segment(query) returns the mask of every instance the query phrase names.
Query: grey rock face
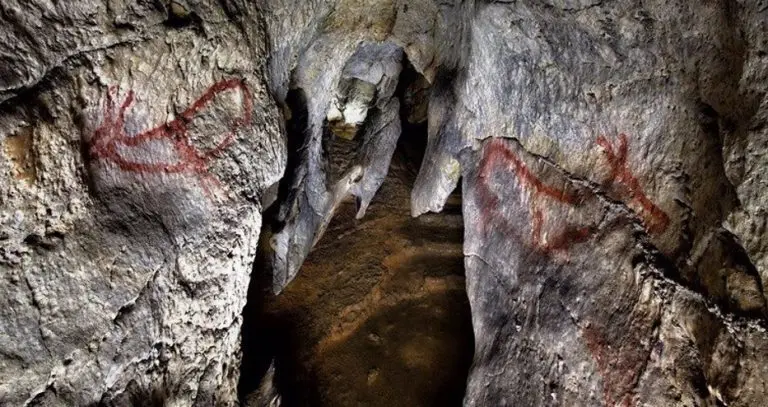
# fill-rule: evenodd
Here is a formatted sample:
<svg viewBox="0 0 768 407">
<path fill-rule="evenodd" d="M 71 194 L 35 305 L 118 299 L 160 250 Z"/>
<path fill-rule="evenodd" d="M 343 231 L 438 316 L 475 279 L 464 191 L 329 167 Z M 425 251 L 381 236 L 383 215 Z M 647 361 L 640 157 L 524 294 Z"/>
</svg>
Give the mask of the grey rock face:
<svg viewBox="0 0 768 407">
<path fill-rule="evenodd" d="M 310 47 L 308 59 L 300 62 L 297 82 L 307 84 L 292 91 L 303 96 L 291 102 L 296 110 L 307 110 L 294 118 L 293 130 L 300 162 L 292 180 L 288 198 L 284 201 L 279 218 L 284 224 L 272 237 L 274 252 L 275 275 L 274 290 L 279 291 L 295 276 L 301 263 L 322 234 L 340 202 L 351 193 L 359 199 L 359 217 L 363 215 L 367 206 L 384 179 L 400 133 L 399 103 L 393 96 L 401 67 L 402 50 L 390 42 L 377 45 L 364 42 L 352 53 L 341 72 L 336 72 L 331 68 L 324 70 L 318 65 L 326 62 L 324 53 L 320 52 L 325 43 L 318 42 L 318 55 Z M 334 182 L 326 177 L 329 165 L 327 156 L 323 151 L 323 141 L 329 139 L 324 121 L 342 138 L 354 138 L 360 127 L 367 119 L 367 124 L 359 138 L 358 145 L 348 161 L 340 163 L 339 179 Z M 326 92 L 329 83 L 339 83 L 339 89 L 333 93 Z M 322 72 L 321 75 L 309 77 L 313 72 Z M 345 53 L 340 49 L 333 49 L 334 53 Z"/>
<path fill-rule="evenodd" d="M 187 10 L 144 3 L 84 2 L 80 3 L 2 2 L 2 27 L 3 83 L 0 128 L 2 183 L 0 190 L 0 288 L 3 292 L 0 309 L 0 405 L 131 405 L 161 401 L 173 405 L 235 405 L 238 375 L 240 322 L 261 223 L 260 194 L 281 176 L 285 163 L 285 145 L 279 130 L 279 112 L 267 91 L 264 72 L 265 50 L 253 31 L 259 29 L 255 7 L 238 3 L 239 25 L 223 2 L 186 3 Z"/>
<path fill-rule="evenodd" d="M 411 201 L 413 215 L 439 210 L 460 181 L 462 186 L 467 283 L 476 341 L 475 360 L 467 385 L 466 405 L 709 405 L 752 406 L 765 404 L 767 339 L 765 329 L 768 264 L 765 167 L 768 163 L 768 9 L 762 1 L 653 2 L 613 1 L 463 1 L 345 0 L 24 2 L 10 0 L 0 6 L 0 403 L 14 405 L 128 405 L 155 399 L 175 405 L 231 405 L 236 403 L 240 318 L 261 228 L 262 201 L 268 206 L 265 243 L 275 292 L 289 284 L 343 199 L 355 196 L 361 217 L 385 176 L 403 121 L 427 121 L 428 145 Z"/>
<path fill-rule="evenodd" d="M 475 364 L 467 387 L 466 405 L 759 405 L 764 394 L 762 365 L 752 351 L 765 345 L 765 299 L 759 266 L 752 262 L 764 233 L 743 237 L 745 213 L 755 213 L 760 197 L 747 192 L 751 180 L 734 189 L 725 156 L 746 131 L 754 137 L 746 148 L 756 149 L 764 129 L 753 122 L 762 115 L 742 75 L 764 78 L 765 68 L 750 63 L 752 42 L 766 31 L 748 23 L 757 11 L 752 4 L 709 3 L 700 7 L 620 2 L 586 8 L 561 3 L 553 6 L 519 3 L 478 4 L 472 25 L 470 52 L 462 75 L 445 94 L 454 100 L 430 111 L 430 127 L 441 127 L 425 160 L 424 190 L 415 190 L 414 212 L 438 209 L 444 192 L 456 179 L 454 158 L 461 163 L 463 178 L 466 268 L 476 342 Z M 750 85 L 764 88 L 759 80 Z"/>
</svg>

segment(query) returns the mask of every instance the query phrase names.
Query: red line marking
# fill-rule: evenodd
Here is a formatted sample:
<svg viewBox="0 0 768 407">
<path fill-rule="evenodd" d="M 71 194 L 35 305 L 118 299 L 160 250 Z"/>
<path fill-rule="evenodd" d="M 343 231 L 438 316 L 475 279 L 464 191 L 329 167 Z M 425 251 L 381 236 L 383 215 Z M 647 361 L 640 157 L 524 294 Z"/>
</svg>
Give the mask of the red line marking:
<svg viewBox="0 0 768 407">
<path fill-rule="evenodd" d="M 533 175 L 527 166 L 511 151 L 507 147 L 505 143 L 502 139 L 494 138 L 486 144 L 485 154 L 480 164 L 481 168 L 479 176 L 483 179 L 489 179 L 492 173 L 496 171 L 497 162 L 501 162 L 505 167 L 513 169 L 522 183 L 527 185 L 534 189 L 535 193 L 550 197 L 560 202 L 576 205 L 579 200 L 577 196 L 544 184 L 540 179 Z"/>
<path fill-rule="evenodd" d="M 499 207 L 499 197 L 489 186 L 491 177 L 499 170 L 515 173 L 521 186 L 532 190 L 531 205 L 531 244 L 535 250 L 544 253 L 567 250 L 572 244 L 586 241 L 597 232 L 595 225 L 575 227 L 567 226 L 559 233 L 542 242 L 542 230 L 545 223 L 545 213 L 537 207 L 538 200 L 544 197 L 572 206 L 577 206 L 583 201 L 578 195 L 547 185 L 532 173 L 522 160 L 511 150 L 503 139 L 493 139 L 485 143 L 478 173 L 477 192 L 483 227 L 492 223 L 504 233 L 513 233 L 513 226 Z M 603 380 L 603 401 L 605 406 L 635 407 L 636 403 L 634 390 L 650 350 L 645 348 L 638 338 L 642 330 L 633 322 L 619 347 L 613 348 L 596 328 L 588 327 L 582 330 L 582 335 Z M 632 174 L 627 165 L 628 144 L 626 135 L 620 134 L 617 146 L 611 145 L 604 136 L 597 137 L 597 144 L 604 148 L 611 171 L 611 180 L 626 186 L 631 203 L 640 206 L 640 214 L 649 232 L 656 233 L 666 230 L 670 218 L 644 194 L 639 182 Z"/>
<path fill-rule="evenodd" d="M 640 318 L 630 320 L 630 326 L 619 333 L 618 343 L 609 344 L 602 332 L 593 326 L 589 325 L 581 330 L 582 337 L 595 362 L 598 372 L 602 378 L 603 384 L 603 397 L 604 405 L 608 407 L 618 406 L 625 407 L 632 407 L 637 404 L 635 390 L 643 372 L 646 368 L 649 355 L 653 350 L 651 346 L 643 344 L 641 338 L 646 330 L 651 328 L 650 321 Z"/>
<path fill-rule="evenodd" d="M 489 186 L 490 178 L 500 169 L 514 173 L 522 186 L 532 190 L 531 225 L 531 245 L 537 250 L 544 253 L 550 253 L 554 251 L 565 251 L 573 244 L 586 241 L 597 232 L 596 226 L 567 226 L 559 233 L 542 240 L 542 230 L 545 223 L 545 214 L 537 207 L 537 202 L 543 197 L 571 206 L 578 206 L 582 201 L 581 196 L 546 184 L 532 172 L 524 162 L 509 148 L 503 139 L 495 138 L 485 143 L 479 168 L 477 190 L 483 226 L 495 223 L 506 233 L 511 233 L 513 228 L 511 223 L 499 209 L 499 197 Z M 611 172 L 611 180 L 625 186 L 631 203 L 639 207 L 639 213 L 647 230 L 652 233 L 661 233 L 668 227 L 670 220 L 667 214 L 657 206 L 645 195 L 639 182 L 628 167 L 627 161 L 628 145 L 627 136 L 622 133 L 616 146 L 612 145 L 604 136 L 599 136 L 596 141 L 604 150 Z"/>
<path fill-rule="evenodd" d="M 220 182 L 208 173 L 208 168 L 210 161 L 231 145 L 238 129 L 250 123 L 252 119 L 253 101 L 249 90 L 242 80 L 228 79 L 216 83 L 210 87 L 194 102 L 175 119 L 130 137 L 125 130 L 125 114 L 134 102 L 134 93 L 131 89 L 115 114 L 115 105 L 112 94 L 117 92 L 115 87 L 110 87 L 104 108 L 102 124 L 95 130 L 91 143 L 90 154 L 93 158 L 107 160 L 118 166 L 121 170 L 140 173 L 186 173 L 198 176 L 206 193 L 210 193 L 204 183 L 208 182 L 218 186 Z M 187 133 L 188 125 L 198 113 L 204 109 L 218 94 L 231 89 L 241 89 L 243 116 L 234 120 L 230 133 L 215 147 L 207 151 L 201 151 L 192 143 Z M 152 141 L 163 139 L 170 140 L 174 150 L 178 155 L 178 160 L 174 162 L 156 163 L 142 163 L 129 160 L 120 154 L 119 147 L 136 147 Z"/>
<path fill-rule="evenodd" d="M 510 170 L 516 175 L 521 185 L 533 190 L 532 205 L 536 205 L 539 198 L 544 197 L 573 206 L 581 204 L 581 198 L 577 195 L 546 184 L 532 173 L 526 164 L 513 152 L 509 149 L 503 139 L 491 139 L 484 147 L 484 152 L 480 164 L 479 177 L 477 187 L 483 220 L 483 226 L 492 222 L 500 222 L 500 226 L 504 232 L 511 233 L 513 228 L 510 223 L 498 209 L 499 198 L 491 189 L 488 184 L 492 174 L 499 170 L 500 166 L 505 169 Z M 531 239 L 533 247 L 540 252 L 547 253 L 566 250 L 571 244 L 586 241 L 594 233 L 592 227 L 566 227 L 562 232 L 551 237 L 545 243 L 542 238 L 542 228 L 545 219 L 544 214 L 540 209 L 531 209 L 532 217 Z"/>
<path fill-rule="evenodd" d="M 533 214 L 532 233 L 532 243 L 536 248 L 541 246 L 540 238 L 541 234 L 541 230 L 543 222 L 543 215 L 541 210 L 536 209 Z"/>
<path fill-rule="evenodd" d="M 544 251 L 546 252 L 567 250 L 571 243 L 580 243 L 588 240 L 595 232 L 593 227 L 569 227 L 564 229 L 562 233 L 556 235 L 544 245 Z"/>
<path fill-rule="evenodd" d="M 657 206 L 645 195 L 639 182 L 627 165 L 628 142 L 626 134 L 622 133 L 618 137 L 618 141 L 617 145 L 613 145 L 602 135 L 597 137 L 597 144 L 604 149 L 604 153 L 611 169 L 611 177 L 614 181 L 623 185 L 627 188 L 629 194 L 630 202 L 634 203 L 640 207 L 639 215 L 643 218 L 643 222 L 648 230 L 653 233 L 661 233 L 668 227 L 670 220 L 667 214 Z"/>
</svg>

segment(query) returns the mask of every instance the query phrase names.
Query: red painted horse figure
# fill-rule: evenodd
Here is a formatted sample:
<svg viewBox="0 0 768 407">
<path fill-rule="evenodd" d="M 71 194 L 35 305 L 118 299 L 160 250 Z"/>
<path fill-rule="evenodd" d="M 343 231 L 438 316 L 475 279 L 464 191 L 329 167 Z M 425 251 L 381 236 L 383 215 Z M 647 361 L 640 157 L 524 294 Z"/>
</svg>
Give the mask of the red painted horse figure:
<svg viewBox="0 0 768 407">
<path fill-rule="evenodd" d="M 237 130 L 249 124 L 252 119 L 253 104 L 250 92 L 242 80 L 228 79 L 216 83 L 210 87 L 194 102 L 175 119 L 153 128 L 134 135 L 127 134 L 125 128 L 125 118 L 126 112 L 134 102 L 134 94 L 131 89 L 115 113 L 115 102 L 112 95 L 116 92 L 116 87 L 110 87 L 104 108 L 102 124 L 97 128 L 92 139 L 89 153 L 92 158 L 107 160 L 124 171 L 144 173 L 190 174 L 198 177 L 207 196 L 211 196 L 206 182 L 218 186 L 220 182 L 208 173 L 208 167 L 212 159 L 217 156 L 233 142 Z M 195 116 L 207 107 L 219 93 L 239 88 L 242 98 L 242 115 L 233 121 L 230 132 L 213 148 L 203 152 L 193 144 L 188 135 L 188 126 Z M 126 158 L 124 149 L 145 146 L 149 143 L 158 140 L 167 140 L 177 156 L 176 160 L 164 162 L 140 162 Z"/>
</svg>

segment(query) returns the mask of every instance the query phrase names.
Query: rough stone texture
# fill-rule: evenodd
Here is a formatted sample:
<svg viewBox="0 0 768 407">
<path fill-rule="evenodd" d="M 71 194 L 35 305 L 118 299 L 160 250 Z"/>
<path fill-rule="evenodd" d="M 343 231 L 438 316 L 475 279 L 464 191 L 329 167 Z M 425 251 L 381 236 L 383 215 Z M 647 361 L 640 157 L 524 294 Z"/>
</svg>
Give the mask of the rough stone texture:
<svg viewBox="0 0 768 407">
<path fill-rule="evenodd" d="M 289 147 L 296 154 L 291 176 L 285 178 L 282 204 L 277 220 L 281 225 L 272 231 L 274 291 L 279 292 L 296 274 L 307 254 L 323 233 L 340 202 L 351 193 L 359 199 L 359 216 L 363 215 L 373 196 L 383 181 L 400 134 L 399 103 L 393 96 L 401 68 L 402 51 L 396 45 L 389 43 L 375 44 L 360 42 L 352 53 L 353 38 L 338 41 L 334 38 L 320 37 L 301 57 L 295 79 L 294 98 L 288 101 L 292 116 L 289 125 Z M 326 119 L 336 135 L 353 139 L 367 116 L 370 116 L 355 150 L 344 155 L 350 157 L 337 171 L 339 176 L 328 178 L 329 158 L 326 152 L 329 137 Z M 348 55 L 344 66 L 328 64 L 326 53 Z M 338 90 L 329 92 L 334 83 L 338 83 Z"/>
<path fill-rule="evenodd" d="M 287 125 L 289 156 L 289 172 L 283 180 L 278 196 L 279 208 L 265 232 L 269 235 L 270 271 L 274 278 L 273 290 L 278 293 L 294 278 L 310 250 L 322 235 L 340 202 L 351 194 L 359 200 L 358 216 L 362 216 L 372 197 L 382 183 L 400 132 L 400 100 L 393 97 L 398 86 L 405 59 L 420 77 L 432 77 L 438 63 L 436 33 L 449 28 L 439 23 L 438 7 L 430 1 L 414 1 L 340 0 L 316 25 L 314 36 L 288 35 L 288 45 L 279 49 L 278 58 L 284 58 L 271 68 L 276 97 L 288 110 L 289 119 Z M 339 138 L 355 139 L 359 132 L 357 147 L 335 155 L 327 151 L 331 131 Z M 286 19 L 298 25 L 307 20 L 301 12 L 297 16 L 283 15 Z M 334 161 L 345 163 L 338 174 L 331 174 L 330 165 Z M 288 55 L 288 49 L 301 49 L 297 53 Z M 291 73 L 286 74 L 280 69 L 288 69 Z"/>
<path fill-rule="evenodd" d="M 404 123 L 428 122 L 426 155 L 411 195 L 413 215 L 439 210 L 460 182 L 465 225 L 464 254 L 476 347 L 465 399 L 466 405 L 709 405 L 752 406 L 764 404 L 766 393 L 768 246 L 766 227 L 768 144 L 768 6 L 765 0 L 649 1 L 614 0 L 482 1 L 381 0 L 141 1 L 44 2 L 7 0 L 0 4 L 0 265 L 0 401 L 4 404 L 125 404 L 156 398 L 177 405 L 234 404 L 238 365 L 240 315 L 259 236 L 262 208 L 267 206 L 264 245 L 274 292 L 286 288 L 342 203 L 352 194 L 360 217 L 381 184 Z"/>
<path fill-rule="evenodd" d="M 433 34 L 420 53 L 404 47 L 406 60 L 430 83 L 427 154 L 412 195 L 413 215 L 438 210 L 463 176 L 466 268 L 476 341 L 475 361 L 467 387 L 466 405 L 757 405 L 764 390 L 759 352 L 765 345 L 764 187 L 765 123 L 765 5 L 761 2 L 684 2 L 576 1 L 538 2 L 441 2 L 431 9 L 422 2 L 399 2 L 392 35 L 379 35 L 391 20 L 389 13 L 370 13 L 361 19 L 347 3 L 339 1 L 324 32 L 300 59 L 295 75 L 300 89 L 312 88 L 310 116 L 333 105 L 306 82 L 309 62 L 324 59 L 327 79 L 351 58 L 352 51 L 341 52 L 333 36 L 351 31 L 343 21 L 365 21 L 373 38 L 408 44 L 397 36 L 414 20 L 405 18 L 412 5 L 424 16 L 422 26 Z M 292 278 L 312 242 L 304 236 L 293 262 L 276 282 L 277 288 Z M 432 55 L 426 65 L 417 55 Z M 297 218 L 308 211 L 299 205 Z M 328 118 L 343 117 L 335 110 Z M 387 10 L 387 1 L 375 5 Z M 322 226 L 304 229 L 322 232 Z M 329 89 L 341 81 L 331 79 Z"/>
<path fill-rule="evenodd" d="M 439 208 L 442 197 L 456 179 L 454 158 L 462 162 L 467 280 L 476 340 L 475 364 L 469 378 L 465 405 L 760 405 L 765 394 L 763 365 L 753 352 L 765 346 L 765 302 L 760 265 L 751 261 L 765 236 L 753 227 L 743 236 L 760 204 L 759 192 L 747 192 L 762 182 L 757 175 L 735 189 L 726 167 L 731 143 L 749 134 L 749 151 L 759 150 L 765 130 L 753 121 L 762 115 L 755 101 L 765 98 L 765 66 L 751 61 L 754 40 L 764 41 L 766 30 L 743 22 L 765 14 L 765 7 L 754 3 L 708 2 L 704 4 L 613 2 L 609 4 L 500 2 L 477 5 L 472 24 L 470 52 L 461 75 L 445 93 L 454 99 L 448 103 L 430 100 L 430 127 L 443 129 L 434 133 L 422 173 L 428 194 L 416 189 L 414 207 L 416 213 Z M 748 82 L 762 91 L 741 87 L 743 76 L 755 78 Z"/>
<path fill-rule="evenodd" d="M 240 322 L 260 228 L 262 191 L 280 178 L 285 164 L 285 145 L 279 130 L 279 111 L 268 93 L 262 66 L 267 59 L 254 5 L 243 3 L 82 2 L 4 1 L 0 6 L 0 101 L 0 280 L 0 405 L 135 405 L 154 401 L 175 405 L 235 405 L 239 366 Z"/>
<path fill-rule="evenodd" d="M 724 135 L 724 155 L 726 173 L 736 192 L 740 205 L 727 219 L 728 228 L 739 236 L 752 261 L 760 273 L 763 288 L 768 284 L 768 215 L 768 192 L 763 169 L 768 165 L 768 120 L 768 98 L 766 98 L 766 82 L 768 82 L 768 71 L 765 67 L 768 60 L 768 24 L 766 20 L 768 4 L 763 2 L 751 7 L 747 1 L 741 15 L 745 44 L 742 73 L 738 83 L 738 92 L 747 108 L 737 113 L 740 119 L 734 129 L 732 123 Z"/>
</svg>

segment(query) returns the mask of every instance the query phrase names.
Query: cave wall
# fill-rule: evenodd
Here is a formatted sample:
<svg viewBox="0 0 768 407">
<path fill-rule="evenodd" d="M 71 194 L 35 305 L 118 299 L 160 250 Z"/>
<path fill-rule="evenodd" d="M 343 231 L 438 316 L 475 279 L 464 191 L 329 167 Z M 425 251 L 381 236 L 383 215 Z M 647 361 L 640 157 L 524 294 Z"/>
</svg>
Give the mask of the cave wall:
<svg viewBox="0 0 768 407">
<path fill-rule="evenodd" d="M 709 2 L 704 4 L 614 2 L 607 4 L 522 5 L 480 4 L 475 15 L 468 69 L 454 89 L 458 105 L 447 121 L 456 128 L 450 144 L 459 146 L 467 220 L 465 239 L 466 268 L 476 341 L 475 366 L 468 383 L 467 405 L 550 404 L 603 405 L 760 405 L 764 392 L 765 371 L 758 355 L 766 347 L 764 275 L 752 233 L 742 234 L 759 216 L 741 215 L 762 204 L 742 192 L 751 188 L 729 175 L 728 151 L 745 136 L 753 150 L 766 131 L 754 122 L 765 94 L 765 68 L 751 60 L 761 54 L 750 41 L 764 34 L 754 24 L 753 3 Z"/>
<path fill-rule="evenodd" d="M 3 1 L 0 5 L 0 90 L 0 169 L 0 293 L 0 405 L 236 405 L 239 364 L 240 323 L 261 223 L 261 195 L 282 176 L 286 153 L 279 109 L 268 91 L 265 70 L 267 57 L 260 12 L 253 3 L 109 1 L 87 2 Z"/>
<path fill-rule="evenodd" d="M 413 216 L 441 210 L 449 194 L 462 183 L 465 268 L 475 336 L 475 359 L 464 398 L 467 405 L 760 405 L 766 389 L 765 283 L 768 278 L 765 169 L 768 158 L 768 4 L 763 0 L 656 1 L 598 0 L 497 1 L 208 0 L 47 2 L 7 0 L 0 3 L 0 246 L 0 403 L 14 405 L 128 405 L 157 399 L 176 405 L 233 405 L 237 398 L 241 314 L 259 240 L 265 253 L 273 291 L 280 292 L 292 280 L 342 201 L 354 195 L 360 217 L 384 180 L 403 121 L 427 122 L 427 151 L 410 199 Z M 334 138 L 352 139 L 354 146 L 342 152 L 328 148 Z"/>
</svg>

